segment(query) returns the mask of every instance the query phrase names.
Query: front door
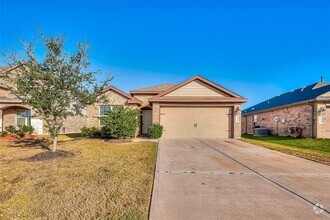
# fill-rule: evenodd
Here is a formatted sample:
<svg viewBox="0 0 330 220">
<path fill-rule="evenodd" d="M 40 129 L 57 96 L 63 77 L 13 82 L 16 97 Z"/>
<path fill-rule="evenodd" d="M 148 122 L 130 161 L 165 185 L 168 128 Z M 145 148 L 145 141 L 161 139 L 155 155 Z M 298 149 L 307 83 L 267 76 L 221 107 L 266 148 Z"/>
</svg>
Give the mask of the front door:
<svg viewBox="0 0 330 220">
<path fill-rule="evenodd" d="M 148 127 L 152 124 L 152 110 L 142 110 L 142 134 L 147 134 Z"/>
</svg>

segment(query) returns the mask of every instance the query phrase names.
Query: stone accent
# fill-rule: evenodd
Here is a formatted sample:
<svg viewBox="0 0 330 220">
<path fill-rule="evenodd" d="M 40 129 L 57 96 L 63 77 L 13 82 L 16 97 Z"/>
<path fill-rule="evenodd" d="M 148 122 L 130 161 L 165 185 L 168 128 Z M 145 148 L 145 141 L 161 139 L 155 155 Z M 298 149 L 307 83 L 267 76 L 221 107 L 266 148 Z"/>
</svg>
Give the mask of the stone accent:
<svg viewBox="0 0 330 220">
<path fill-rule="evenodd" d="M 302 135 L 305 137 L 309 137 L 313 136 L 312 127 L 316 128 L 315 123 L 312 125 L 313 110 L 313 106 L 306 104 L 284 108 L 274 110 L 265 112 L 252 114 L 248 115 L 242 115 L 242 133 L 253 134 L 253 126 L 262 126 L 266 127 L 270 130 L 271 134 L 277 134 L 281 136 L 295 136 L 295 134 L 288 131 L 288 128 L 292 128 L 301 127 L 303 131 Z M 256 115 L 256 122 L 254 122 L 254 115 Z M 277 122 L 275 121 L 275 117 L 277 117 Z"/>
<path fill-rule="evenodd" d="M 233 138 L 236 139 L 240 139 L 241 137 L 241 105 L 239 104 L 235 104 L 233 110 L 234 108 L 233 115 Z"/>
<path fill-rule="evenodd" d="M 160 104 L 158 103 L 153 103 L 152 106 L 152 112 L 153 110 L 152 114 L 153 120 L 152 118 L 153 123 L 160 123 Z"/>
</svg>

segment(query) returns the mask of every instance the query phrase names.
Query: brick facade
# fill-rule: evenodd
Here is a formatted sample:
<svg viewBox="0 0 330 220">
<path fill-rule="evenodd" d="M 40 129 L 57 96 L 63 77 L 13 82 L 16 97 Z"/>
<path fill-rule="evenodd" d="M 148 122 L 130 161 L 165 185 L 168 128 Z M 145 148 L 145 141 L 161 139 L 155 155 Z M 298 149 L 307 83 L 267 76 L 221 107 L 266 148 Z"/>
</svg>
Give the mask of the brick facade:
<svg viewBox="0 0 330 220">
<path fill-rule="evenodd" d="M 296 132 L 290 132 L 291 128 L 296 129 L 294 128 L 298 127 L 302 128 L 302 136 L 305 137 L 328 138 L 329 132 L 326 132 L 327 123 L 326 122 L 327 117 L 326 116 L 328 110 L 325 103 L 314 103 L 310 104 L 302 104 L 294 106 L 276 109 L 274 110 L 257 113 L 253 113 L 248 115 L 242 115 L 242 133 L 253 134 L 253 126 L 260 126 L 265 127 L 269 129 L 271 134 L 277 134 L 281 136 L 296 136 Z"/>
</svg>

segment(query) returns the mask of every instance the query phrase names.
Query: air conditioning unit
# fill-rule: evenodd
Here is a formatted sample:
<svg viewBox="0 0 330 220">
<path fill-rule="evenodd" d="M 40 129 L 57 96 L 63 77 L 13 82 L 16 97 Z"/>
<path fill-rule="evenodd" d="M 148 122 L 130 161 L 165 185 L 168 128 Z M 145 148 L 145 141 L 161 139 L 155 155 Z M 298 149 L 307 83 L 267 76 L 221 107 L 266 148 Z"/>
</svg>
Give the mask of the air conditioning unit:
<svg viewBox="0 0 330 220">
<path fill-rule="evenodd" d="M 254 136 L 268 136 L 269 133 L 268 128 L 264 128 L 260 127 L 262 128 L 255 128 L 254 131 Z"/>
</svg>

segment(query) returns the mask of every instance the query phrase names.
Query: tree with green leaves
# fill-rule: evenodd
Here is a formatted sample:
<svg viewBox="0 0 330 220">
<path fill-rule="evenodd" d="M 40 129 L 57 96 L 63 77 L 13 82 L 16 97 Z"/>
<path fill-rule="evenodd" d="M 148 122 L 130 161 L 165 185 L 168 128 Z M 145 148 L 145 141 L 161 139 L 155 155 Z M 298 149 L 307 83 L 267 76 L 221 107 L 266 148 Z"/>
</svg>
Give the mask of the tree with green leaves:
<svg viewBox="0 0 330 220">
<path fill-rule="evenodd" d="M 2 53 L 5 63 L 11 67 L 15 67 L 14 71 L 7 71 L 2 78 L 9 90 L 21 100 L 23 104 L 31 106 L 39 117 L 45 121 L 52 140 L 52 151 L 55 152 L 57 148 L 58 135 L 66 118 L 72 116 L 81 116 L 86 106 L 97 102 L 103 98 L 102 91 L 112 78 L 108 75 L 106 79 L 101 81 L 96 78 L 100 71 L 91 71 L 90 66 L 88 48 L 88 44 L 79 42 L 76 51 L 70 54 L 64 50 L 65 40 L 63 36 L 50 36 L 40 33 L 38 38 L 31 41 L 23 43 L 24 49 L 23 54 L 14 51 Z M 39 47 L 44 48 L 44 53 L 41 55 L 35 51 L 39 51 Z"/>
</svg>

